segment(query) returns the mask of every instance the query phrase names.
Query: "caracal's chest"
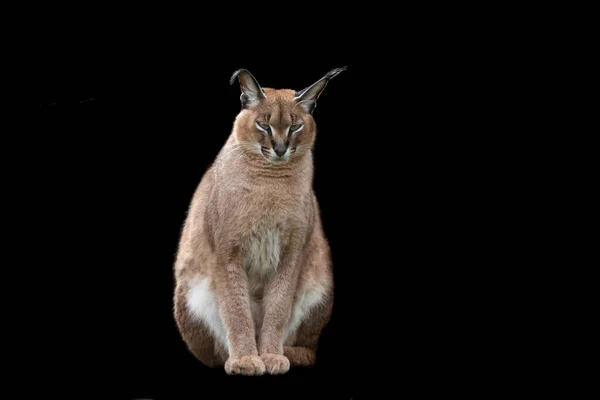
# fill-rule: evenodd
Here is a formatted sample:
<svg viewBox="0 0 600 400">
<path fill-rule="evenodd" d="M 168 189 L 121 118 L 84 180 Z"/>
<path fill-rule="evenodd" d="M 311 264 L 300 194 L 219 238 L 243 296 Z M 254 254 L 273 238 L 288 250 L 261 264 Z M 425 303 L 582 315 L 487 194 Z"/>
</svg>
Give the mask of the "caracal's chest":
<svg viewBox="0 0 600 400">
<path fill-rule="evenodd" d="M 275 272 L 279 264 L 284 249 L 287 244 L 288 238 L 286 227 L 288 223 L 284 215 L 278 214 L 265 214 L 261 213 L 256 216 L 247 227 L 248 230 L 244 239 L 245 244 L 244 249 L 244 265 L 251 278 L 253 277 L 260 280 Z"/>
<path fill-rule="evenodd" d="M 242 259 L 250 280 L 265 281 L 270 275 L 276 271 L 289 241 L 292 232 L 306 222 L 303 204 L 305 195 L 294 188 L 285 189 L 281 187 L 270 190 L 263 186 L 260 191 L 245 187 L 237 187 L 226 195 L 231 199 L 235 199 L 235 206 L 230 206 L 227 219 L 230 226 L 236 233 L 237 239 L 241 240 Z"/>
</svg>

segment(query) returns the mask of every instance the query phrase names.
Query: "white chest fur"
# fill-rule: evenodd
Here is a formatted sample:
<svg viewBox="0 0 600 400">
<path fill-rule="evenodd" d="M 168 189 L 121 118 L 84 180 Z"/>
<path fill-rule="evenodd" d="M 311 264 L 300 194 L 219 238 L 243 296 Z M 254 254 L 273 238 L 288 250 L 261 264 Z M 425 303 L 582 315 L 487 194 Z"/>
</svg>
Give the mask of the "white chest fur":
<svg viewBox="0 0 600 400">
<path fill-rule="evenodd" d="M 274 218 L 266 218 L 255 223 L 248 238 L 245 257 L 245 266 L 247 271 L 252 275 L 257 275 L 264 277 L 275 271 L 280 261 L 283 239 L 282 225 Z"/>
</svg>

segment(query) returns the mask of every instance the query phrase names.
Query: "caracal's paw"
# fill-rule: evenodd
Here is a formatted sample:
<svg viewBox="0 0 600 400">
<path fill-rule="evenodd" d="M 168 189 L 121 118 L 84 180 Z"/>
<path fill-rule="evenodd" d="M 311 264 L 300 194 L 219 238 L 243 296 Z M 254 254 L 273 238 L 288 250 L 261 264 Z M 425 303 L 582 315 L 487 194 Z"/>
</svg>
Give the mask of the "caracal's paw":
<svg viewBox="0 0 600 400">
<path fill-rule="evenodd" d="M 261 355 L 260 357 L 264 363 L 266 372 L 272 375 L 283 374 L 289 371 L 290 366 L 290 362 L 285 356 L 277 354 L 270 354 L 266 353 Z"/>
<path fill-rule="evenodd" d="M 245 356 L 240 358 L 234 359 L 230 358 L 226 361 L 225 366 L 225 370 L 228 375 L 235 375 L 258 376 L 265 374 L 265 364 L 261 358 L 257 356 L 251 355 L 253 356 Z"/>
</svg>

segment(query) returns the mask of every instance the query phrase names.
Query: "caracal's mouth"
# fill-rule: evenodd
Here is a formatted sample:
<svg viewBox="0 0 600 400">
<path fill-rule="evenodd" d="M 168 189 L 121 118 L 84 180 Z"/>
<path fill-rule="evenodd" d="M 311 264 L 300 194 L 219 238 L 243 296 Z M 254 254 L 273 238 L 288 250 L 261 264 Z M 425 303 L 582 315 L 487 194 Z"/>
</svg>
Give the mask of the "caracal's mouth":
<svg viewBox="0 0 600 400">
<path fill-rule="evenodd" d="M 293 149 L 288 148 L 284 154 L 280 157 L 275 155 L 272 149 L 265 147 L 261 147 L 261 152 L 265 158 L 269 161 L 274 164 L 283 164 L 289 161 L 291 156 L 296 152 L 296 148 L 291 148 Z"/>
</svg>

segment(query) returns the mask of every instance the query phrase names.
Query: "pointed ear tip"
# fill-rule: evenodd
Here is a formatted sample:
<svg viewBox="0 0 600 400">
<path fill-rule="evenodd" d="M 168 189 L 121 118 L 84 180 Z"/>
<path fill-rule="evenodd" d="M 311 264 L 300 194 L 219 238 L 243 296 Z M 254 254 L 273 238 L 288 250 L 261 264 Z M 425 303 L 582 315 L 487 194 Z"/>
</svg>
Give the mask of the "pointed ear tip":
<svg viewBox="0 0 600 400">
<path fill-rule="evenodd" d="M 246 70 L 242 68 L 235 71 L 234 72 L 229 81 L 230 85 L 232 85 L 235 81 L 238 76 L 243 72 L 246 71 Z"/>
<path fill-rule="evenodd" d="M 336 76 L 342 72 L 347 70 L 348 68 L 347 64 L 346 66 L 341 67 L 333 69 L 327 74 L 327 78 L 331 79 L 332 78 Z"/>
</svg>

